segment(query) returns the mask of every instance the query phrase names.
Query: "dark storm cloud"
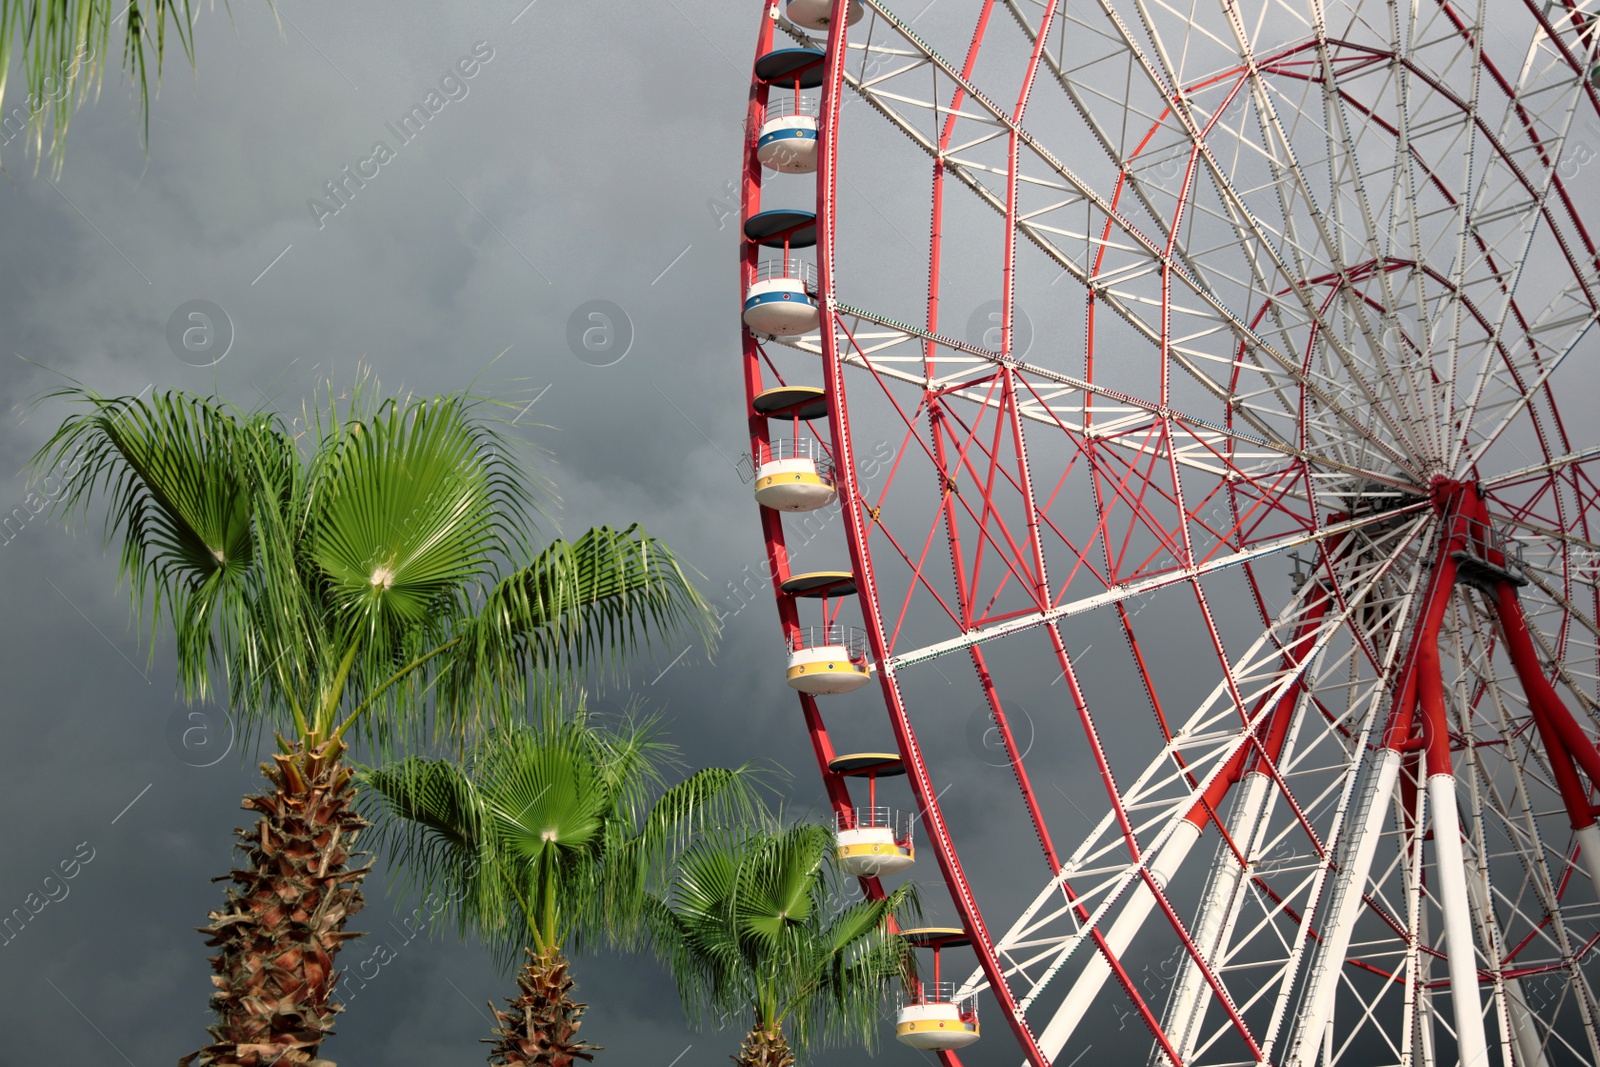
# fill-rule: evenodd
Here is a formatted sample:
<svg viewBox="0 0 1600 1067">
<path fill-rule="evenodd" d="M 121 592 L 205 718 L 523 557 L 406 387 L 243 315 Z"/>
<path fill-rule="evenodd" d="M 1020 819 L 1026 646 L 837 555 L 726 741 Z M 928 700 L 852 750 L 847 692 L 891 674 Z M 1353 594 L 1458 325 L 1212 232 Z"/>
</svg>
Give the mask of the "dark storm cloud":
<svg viewBox="0 0 1600 1067">
<path fill-rule="evenodd" d="M 197 29 L 198 74 L 173 61 L 153 111 L 150 158 L 139 153 L 128 96 L 116 82 L 77 117 L 59 181 L 7 144 L 0 221 L 10 255 L 0 261 L 0 347 L 3 351 L 0 506 L 6 732 L 0 790 L 8 809 L 0 900 L 30 920 L 0 944 L 0 995 L 11 1054 L 24 1061 L 67 1057 L 168 1064 L 202 1040 L 209 981 L 198 925 L 222 897 L 209 880 L 227 869 L 239 798 L 259 780 L 242 741 L 221 760 L 189 744 L 232 729 L 210 708 L 196 721 L 175 701 L 166 643 L 148 665 L 94 517 L 71 536 L 41 513 L 57 482 L 27 488 L 17 471 L 64 411 L 52 405 L 23 420 L 22 401 L 66 374 L 109 394 L 173 387 L 220 393 L 242 405 L 295 409 L 322 379 L 344 385 L 367 362 L 388 391 L 457 389 L 481 372 L 484 388 L 516 402 L 513 429 L 545 451 L 562 500 L 546 532 L 640 519 L 700 566 L 730 625 L 715 667 L 695 648 L 664 648 L 626 690 L 597 692 L 597 705 L 662 710 L 698 764 L 772 757 L 791 767 L 802 807 L 818 792 L 792 699 L 772 670 L 782 645 L 768 601 L 740 602 L 728 590 L 764 558 L 750 500 L 731 462 L 742 452 L 731 224 L 708 208 L 737 169 L 745 78 L 725 57 L 747 50 L 751 23 L 714 4 L 686 2 L 641 18 L 637 6 L 541 3 L 390 6 L 376 10 L 281 6 L 283 32 L 265 5 L 235 4 L 231 19 L 204 12 Z M 327 1053 L 343 1064 L 477 1062 L 488 1008 L 511 988 L 480 949 L 442 931 L 407 926 L 419 902 L 400 896 L 380 863 L 349 965 L 401 944 L 352 1002 Z M 579 962 L 581 990 L 593 1005 L 585 1028 L 616 1063 L 722 1063 L 737 1037 L 686 1031 L 671 987 L 654 968 L 602 955 Z M 635 334 L 625 360 L 600 368 L 577 358 L 565 342 L 568 315 L 594 299 L 620 306 Z M 168 318 L 197 299 L 221 307 L 235 335 L 220 362 L 168 346 Z M 83 841 L 95 851 L 67 883 L 58 867 Z"/>
<path fill-rule="evenodd" d="M 790 768 L 793 810 L 827 814 L 798 708 L 782 679 L 782 647 L 755 508 L 735 468 L 746 444 L 735 267 L 738 167 L 757 5 L 685 0 L 653 5 L 546 0 L 444 5 L 404 0 L 386 5 L 279 4 L 234 3 L 231 17 L 202 13 L 193 76 L 174 51 L 152 116 L 150 158 L 139 152 L 128 94 L 115 80 L 74 122 L 59 181 L 6 144 L 0 194 L 0 402 L 0 654 L 5 735 L 0 764 L 6 862 L 0 866 L 0 910 L 22 908 L 28 921 L 0 944 L 0 1017 L 14 1062 L 172 1063 L 202 1040 L 209 975 L 197 926 L 219 901 L 241 794 L 256 788 L 255 755 L 212 708 L 196 720 L 174 700 L 168 643 L 147 663 L 94 515 L 71 536 L 41 515 L 51 484 L 29 488 L 15 473 L 64 412 L 54 404 L 23 420 L 21 402 L 67 375 L 110 395 L 176 387 L 220 394 L 241 405 L 295 410 L 321 381 L 344 385 L 369 364 L 387 392 L 456 390 L 472 379 L 511 402 L 509 430 L 539 448 L 562 500 L 544 533 L 640 520 L 697 566 L 726 629 L 714 664 L 694 645 L 667 647 L 593 704 L 661 711 L 696 765 L 770 759 Z M 415 1067 L 480 1062 L 488 1008 L 511 988 L 483 950 L 425 923 L 380 860 L 344 966 L 376 959 L 325 1053 L 340 1064 Z M 906 672 L 938 772 L 935 783 L 970 870 L 1009 918 L 1048 876 L 968 665 L 958 656 Z M 577 961 L 587 1036 L 607 1047 L 603 1062 L 658 1067 L 724 1064 L 739 1035 L 687 1031 L 668 981 L 653 966 L 604 954 Z M 1006 665 L 1040 803 L 1066 835 L 1085 833 L 1106 807 L 1049 649 L 1038 632 L 997 644 L 992 657 Z M 849 217 L 884 250 L 863 272 L 893 300 L 917 301 L 926 287 L 927 189 L 860 172 L 849 178 Z M 1086 686 L 1124 737 L 1156 731 L 1121 655 L 1121 634 L 1102 618 L 1069 628 Z M 1050 271 L 1032 298 L 1033 359 L 1069 351 L 1083 305 Z M 876 686 L 828 705 L 839 747 L 890 743 Z M 974 256 L 947 288 L 953 332 L 987 330 L 990 273 Z M 845 565 L 844 527 L 832 509 L 790 529 L 796 557 L 818 568 Z M 1075 1045 L 1141 1059 L 1148 1044 L 1135 1018 L 1107 1003 Z M 180 350 L 187 329 L 218 329 L 173 313 L 197 300 L 223 310 L 232 342 L 217 360 Z M 985 1041 L 962 1056 L 973 1067 L 1020 1059 L 989 1003 Z M 863 466 L 893 457 L 902 438 L 887 415 L 856 442 Z M 932 922 L 954 922 L 926 842 L 918 866 Z M 1128 968 L 1154 998 L 1170 977 L 1170 957 L 1131 953 Z M 1162 682 L 1182 692 L 1192 662 L 1179 653 L 1161 662 Z M 1243 593 L 1222 588 L 1218 608 L 1259 628 Z M 884 1031 L 883 1063 L 925 1063 Z M 971 17 L 952 4 L 925 8 L 930 22 Z M 860 1063 L 846 1050 L 816 1057 L 819 1067 Z M 62 881 L 81 841 L 95 857 Z"/>
</svg>

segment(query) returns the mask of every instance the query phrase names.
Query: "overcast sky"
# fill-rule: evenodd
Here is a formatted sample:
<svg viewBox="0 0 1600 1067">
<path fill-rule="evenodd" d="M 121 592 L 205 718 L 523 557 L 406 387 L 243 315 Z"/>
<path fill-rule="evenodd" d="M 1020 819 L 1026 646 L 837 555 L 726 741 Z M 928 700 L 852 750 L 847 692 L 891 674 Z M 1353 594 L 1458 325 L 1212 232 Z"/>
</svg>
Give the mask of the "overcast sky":
<svg viewBox="0 0 1600 1067">
<path fill-rule="evenodd" d="M 688 0 L 652 5 L 567 0 L 323 5 L 234 0 L 230 14 L 206 10 L 197 23 L 193 73 L 174 50 L 142 151 L 132 98 L 116 78 L 74 120 L 59 181 L 11 144 L 0 145 L 0 420 L 0 515 L 24 502 L 23 464 L 65 412 L 50 404 L 23 419 L 26 399 L 68 375 L 107 395 L 176 387 L 290 411 L 325 379 L 343 386 L 369 365 L 387 394 L 479 388 L 526 403 L 514 430 L 543 450 L 560 498 L 559 532 L 640 521 L 704 572 L 704 588 L 730 620 L 714 665 L 697 648 L 671 649 L 594 703 L 660 711 L 696 766 L 769 758 L 795 774 L 787 796 L 798 811 L 826 812 L 794 697 L 783 684 L 781 636 L 767 592 L 748 580 L 764 559 L 756 510 L 734 467 L 745 445 L 736 285 L 737 174 L 757 5 Z M 219 900 L 240 796 L 258 786 L 255 762 L 211 709 L 220 758 L 202 761 L 178 741 L 191 710 L 176 701 L 168 642 L 147 663 L 95 519 L 72 535 L 38 518 L 0 547 L 0 704 L 7 730 L 0 752 L 0 804 L 5 820 L 0 912 L 19 904 L 61 860 L 91 854 L 69 891 L 0 951 L 1 1063 L 87 1062 L 169 1065 L 203 1041 L 209 977 L 198 927 Z M 487 1002 L 513 989 L 482 949 L 443 932 L 408 940 L 400 925 L 418 903 L 399 894 L 380 856 L 355 926 L 398 954 L 352 1002 L 323 1054 L 342 1064 L 418 1067 L 482 1062 Z M 937 777 L 967 860 L 1005 924 L 1046 875 L 1004 762 L 987 759 L 981 693 L 966 663 L 920 680 L 919 720 L 943 761 Z M 583 1035 L 607 1047 L 602 1062 L 660 1067 L 724 1064 L 741 1034 L 687 1029 L 671 986 L 654 965 L 600 954 L 578 960 L 579 994 L 591 1004 Z M 1098 790 L 1043 639 L 1018 638 L 993 653 L 1014 680 L 1028 744 L 1039 719 L 1034 784 L 1066 836 L 1087 830 Z M 856 169 L 850 211 L 884 251 L 875 285 L 912 302 L 925 284 L 927 190 Z M 1111 623 L 1087 618 L 1072 631 L 1092 697 L 1128 704 L 1131 680 Z M 195 300 L 222 308 L 231 334 L 220 362 L 179 355 L 168 335 Z M 890 746 L 875 686 L 830 706 L 841 749 Z M 1105 1003 L 1070 1049 L 1142 1059 L 1148 1041 L 1126 1011 Z M 1027 309 L 1037 335 L 1081 331 L 1082 299 L 1044 275 Z M 580 359 L 567 340 L 599 300 L 619 309 L 620 360 Z M 982 269 L 985 281 L 950 285 L 950 333 L 978 324 L 999 272 Z M 841 522 L 833 519 L 800 551 L 817 566 L 847 566 Z M 1217 587 L 1228 639 L 1261 628 L 1241 589 Z M 987 1039 L 962 1058 L 974 1067 L 1018 1061 L 992 1010 Z M 917 868 L 935 922 L 955 922 L 927 850 Z M 896 1044 L 885 1024 L 879 1062 L 909 1065 L 933 1060 Z M 1189 645 L 1156 665 L 1176 685 L 1197 654 Z M 901 439 L 887 423 L 858 437 L 858 451 Z M 402 126 L 417 104 L 432 110 L 421 133 Z M 828 1067 L 861 1061 L 848 1049 L 816 1058 Z M 365 958 L 360 941 L 339 962 Z"/>
<path fill-rule="evenodd" d="M 696 649 L 640 669 L 632 693 L 601 693 L 597 703 L 660 710 L 699 765 L 767 757 L 795 771 L 794 803 L 825 811 L 793 695 L 783 684 L 781 635 L 769 599 L 728 589 L 764 558 L 754 506 L 731 463 L 743 452 L 732 179 L 737 175 L 755 12 L 701 0 L 678 0 L 656 9 L 612 3 L 313 5 L 234 2 L 231 16 L 206 9 L 197 24 L 195 73 L 174 53 L 152 115 L 148 158 L 139 146 L 134 102 L 116 78 L 73 121 L 64 171 L 55 183 L 12 143 L 0 147 L 0 233 L 10 254 L 0 260 L 0 466 L 6 513 L 25 499 L 21 464 L 65 412 L 49 405 L 24 422 L 21 403 L 64 373 L 108 395 L 176 387 L 295 410 L 323 378 L 347 384 L 365 362 L 389 392 L 457 390 L 481 373 L 485 390 L 535 401 L 517 423 L 549 455 L 563 532 L 640 520 L 702 569 L 706 593 L 734 614 L 715 667 Z M 197 927 L 220 898 L 240 796 L 258 786 L 254 761 L 234 752 L 205 768 L 177 742 L 189 712 L 176 701 L 167 642 L 148 667 L 95 523 L 72 535 L 37 519 L 0 550 L 6 743 L 0 747 L 0 790 L 7 812 L 0 898 L 16 906 L 85 841 L 94 859 L 0 957 L 6 1063 L 76 1059 L 168 1065 L 203 1041 L 209 973 Z M 487 1002 L 513 990 L 482 950 L 442 932 L 405 943 L 400 924 L 418 902 L 397 896 L 381 862 L 355 926 L 399 953 L 351 1003 L 324 1054 L 341 1063 L 416 1067 L 483 1062 Z M 579 960 L 576 975 L 591 1008 L 583 1030 L 613 1064 L 724 1064 L 741 1035 L 687 1030 L 669 983 L 655 967 L 600 955 Z M 620 305 L 633 331 L 625 359 L 605 368 L 579 361 L 565 342 L 569 317 L 593 299 Z M 230 351 L 212 368 L 177 359 L 166 338 L 173 312 L 196 299 L 222 306 L 235 331 Z M 378 141 L 393 151 L 335 215 L 311 208 L 346 171 L 370 174 Z M 408 144 L 392 128 L 433 90 L 445 103 Z M 885 1032 L 884 1063 L 922 1062 Z M 848 1051 L 817 1062 L 856 1062 Z"/>
</svg>

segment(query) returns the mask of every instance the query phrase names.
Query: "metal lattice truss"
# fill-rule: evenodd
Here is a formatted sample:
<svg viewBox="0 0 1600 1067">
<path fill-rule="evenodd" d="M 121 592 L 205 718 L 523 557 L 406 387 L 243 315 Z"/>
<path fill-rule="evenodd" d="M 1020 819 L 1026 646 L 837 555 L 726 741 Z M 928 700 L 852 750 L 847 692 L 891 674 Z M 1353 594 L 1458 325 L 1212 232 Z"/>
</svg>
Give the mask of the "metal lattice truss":
<svg viewBox="0 0 1600 1067">
<path fill-rule="evenodd" d="M 1094 1012 L 1113 1001 L 1145 1023 L 1152 1064 L 1446 1064 L 1600 1067 L 1600 830 L 1587 853 L 1523 658 L 1511 650 L 1512 603 L 1539 670 L 1591 740 L 1600 722 L 1600 455 L 1585 424 L 1563 422 L 1557 402 L 1600 398 L 1600 269 L 1584 217 L 1599 208 L 1574 146 L 1600 129 L 1596 26 L 1591 3 L 1369 4 L 1015 0 L 972 2 L 969 40 L 930 42 L 881 0 L 864 0 L 865 18 L 830 31 L 818 195 L 821 332 L 797 338 L 747 338 L 747 388 L 805 379 L 821 360 L 854 572 L 890 716 L 933 851 L 979 960 L 961 992 L 992 995 L 1028 1063 L 1070 1063 Z M 918 731 L 918 672 L 955 656 L 971 661 L 1036 841 L 1014 871 L 1045 870 L 1021 908 L 985 905 L 1000 889 L 968 875 Z M 885 258 L 837 223 L 850 172 L 894 151 L 932 173 L 927 302 L 884 307 L 853 291 Z M 1045 730 L 1070 731 L 1103 785 L 1102 816 L 1068 834 L 1035 787 L 999 644 L 1032 639 L 1061 684 Z M 941 237 L 961 210 L 1001 233 L 999 344 L 965 341 L 941 323 Z M 1079 625 L 1115 632 L 1154 723 L 1141 748 L 1092 694 Z M 1064 278 L 1087 313 L 1081 351 L 1024 352 L 1015 344 L 1019 287 Z M 1417 675 L 1437 676 L 1443 724 L 1409 738 L 1393 728 Z M 1151 651 L 1178 625 L 1189 638 L 1177 684 Z M 763 514 L 776 581 L 789 565 L 782 519 Z M 818 700 L 802 700 L 819 759 L 831 751 Z M 1157 990 L 1137 981 L 1132 960 L 1171 964 Z M 1469 519 L 1440 487 L 1481 498 L 1485 519 Z M 747 171 L 746 213 L 761 203 L 758 165 Z M 1133 621 L 1149 602 L 1163 604 L 1164 628 Z M 887 449 L 866 476 L 861 453 L 874 437 Z M 850 804 L 844 781 L 826 778 L 835 807 Z M 779 596 L 786 628 L 800 609 Z"/>
</svg>

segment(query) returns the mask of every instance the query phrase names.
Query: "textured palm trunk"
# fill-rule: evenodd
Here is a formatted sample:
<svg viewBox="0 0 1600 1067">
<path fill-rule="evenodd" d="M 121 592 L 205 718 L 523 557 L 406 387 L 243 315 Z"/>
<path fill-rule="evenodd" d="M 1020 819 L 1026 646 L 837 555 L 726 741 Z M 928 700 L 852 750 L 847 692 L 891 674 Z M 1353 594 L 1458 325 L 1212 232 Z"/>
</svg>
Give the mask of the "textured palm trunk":
<svg viewBox="0 0 1600 1067">
<path fill-rule="evenodd" d="M 759 1024 L 748 1033 L 738 1056 L 730 1057 L 738 1067 L 792 1067 L 796 1062 L 780 1024 L 768 1029 Z"/>
<path fill-rule="evenodd" d="M 601 1046 L 590 1045 L 576 1038 L 586 1006 L 571 999 L 575 984 L 568 973 L 569 962 L 558 949 L 537 955 L 531 950 L 525 950 L 529 959 L 518 975 L 519 997 L 506 1000 L 510 1011 L 501 1011 L 490 1004 L 498 1023 L 494 1039 L 484 1039 L 493 1046 L 488 1063 L 501 1067 L 571 1067 L 576 1060 L 593 1061 L 592 1052 L 601 1050 Z"/>
<path fill-rule="evenodd" d="M 244 798 L 242 808 L 260 814 L 253 829 L 235 829 L 248 862 L 233 871 L 224 909 L 209 913 L 207 946 L 221 950 L 209 959 L 214 973 L 211 1006 L 220 1020 L 208 1029 L 215 1041 L 180 1061 L 180 1067 L 335 1067 L 317 1054 L 341 1007 L 333 998 L 337 978 L 333 960 L 344 941 L 361 935 L 343 932 L 347 920 L 363 906 L 360 884 L 368 869 L 348 867 L 359 831 L 368 824 L 355 812 L 352 773 L 341 763 L 346 746 L 333 740 L 306 751 L 300 745 L 261 767 L 273 790 Z"/>
</svg>

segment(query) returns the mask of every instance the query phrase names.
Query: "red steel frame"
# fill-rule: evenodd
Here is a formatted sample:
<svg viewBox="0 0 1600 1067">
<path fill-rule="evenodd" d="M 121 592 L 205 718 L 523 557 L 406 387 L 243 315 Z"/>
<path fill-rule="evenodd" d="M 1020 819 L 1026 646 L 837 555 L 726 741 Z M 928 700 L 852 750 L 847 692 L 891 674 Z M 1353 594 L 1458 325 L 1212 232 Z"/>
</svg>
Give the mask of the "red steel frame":
<svg viewBox="0 0 1600 1067">
<path fill-rule="evenodd" d="M 787 637 L 800 629 L 797 602 L 781 588 L 791 574 L 782 515 L 773 509 L 758 506 L 780 622 Z M 761 210 L 762 166 L 756 154 L 756 134 L 764 117 L 770 87 L 752 73 L 747 113 L 741 193 L 741 223 Z M 801 692 L 798 697 L 819 770 L 836 816 L 854 810 L 846 777 L 831 771 L 830 764 L 836 754 L 815 697 Z M 742 340 L 746 403 L 752 455 L 762 455 L 770 444 L 770 419 L 754 410 L 754 398 L 766 388 L 762 366 L 765 358 L 754 336 L 746 329 Z M 937 824 L 942 837 L 935 839 L 935 848 L 943 861 L 941 845 L 950 841 L 941 824 L 928 820 L 928 805 L 937 804 L 932 790 L 927 788 L 927 770 L 913 748 L 909 751 L 897 730 L 900 749 L 930 830 Z M 763 0 L 755 58 L 771 50 L 780 0 Z M 752 275 L 761 246 L 743 240 L 740 262 L 741 297 L 745 280 Z M 862 569 L 854 537 L 850 538 L 852 555 L 864 606 L 870 586 L 870 571 Z M 877 877 L 861 877 L 860 882 L 868 898 L 881 899 L 886 895 Z M 831 403 L 830 416 L 834 442 L 849 442 L 839 425 L 839 404 Z M 847 477 L 840 477 L 840 493 L 854 499 L 856 484 L 852 465 Z M 880 630 L 869 625 L 873 656 L 881 662 L 883 654 Z M 945 1067 L 961 1067 L 961 1059 L 951 1050 L 937 1053 Z M 831 279 L 821 295 L 825 320 L 831 293 Z M 848 452 L 834 454 L 837 468 L 851 462 Z M 838 64 L 829 63 L 830 82 L 840 74 Z M 832 140 L 824 137 L 818 151 L 828 151 Z M 823 97 L 837 108 L 837 93 Z M 832 395 L 842 398 L 842 389 Z"/>
<path fill-rule="evenodd" d="M 818 119 L 819 133 L 816 205 L 818 225 L 817 257 L 824 382 L 829 400 L 828 419 L 848 546 L 873 659 L 879 664 L 879 679 L 893 733 L 943 878 L 992 991 L 1025 1056 L 1033 1067 L 1050 1067 L 1019 1010 L 940 809 L 933 781 L 920 749 L 893 670 L 885 668 L 894 638 L 888 635 L 867 539 L 878 517 L 859 484 L 852 449 L 841 335 L 848 339 L 847 326 L 837 310 L 834 286 L 835 226 L 838 188 L 837 130 L 844 91 L 848 0 L 834 0 Z M 1455 578 L 1454 551 L 1474 547 L 1489 553 L 1492 548 L 1474 543 L 1467 524 L 1489 522 L 1486 502 L 1477 487 L 1465 482 L 1434 486 L 1435 506 L 1446 528 L 1438 541 L 1437 560 L 1424 597 L 1423 610 L 1408 646 L 1407 661 L 1398 678 L 1385 746 L 1407 753 L 1420 752 L 1431 769 L 1450 767 L 1450 743 L 1443 711 L 1438 645 L 1439 629 Z M 1559 698 L 1540 666 L 1514 588 L 1507 581 L 1493 587 L 1494 606 L 1518 677 L 1526 691 L 1538 733 L 1547 750 L 1574 828 L 1593 824 L 1595 813 L 1579 772 L 1589 776 L 1591 785 L 1600 784 L 1600 756 Z M 1019 391 L 1032 388 L 1010 365 L 1002 365 L 991 377 L 1001 390 L 1003 419 L 997 424 L 989 461 L 997 465 L 1004 434 L 1015 454 L 1016 470 L 1002 474 L 1020 495 L 1028 527 L 1013 540 L 1010 532 L 1004 535 L 1013 554 L 1030 556 L 1022 574 L 1009 562 L 1013 575 L 1033 583 L 1030 592 L 1038 610 L 1050 608 L 1054 601 L 1045 572 L 1041 524 L 1050 522 L 1040 514 L 1031 480 L 1017 398 Z M 1203 794 L 1188 818 L 1198 826 L 1216 825 L 1227 848 L 1238 854 L 1238 846 L 1230 840 L 1216 812 L 1229 790 L 1250 769 L 1262 770 L 1288 795 L 1274 768 L 1300 686 L 1278 698 L 1245 748 L 1241 748 Z M 1126 497 L 1128 478 L 1140 478 L 1139 495 L 1128 503 L 1153 529 L 1161 526 L 1143 495 L 1152 488 L 1178 510 L 1178 530 L 1167 533 L 1173 556 L 1195 560 L 1196 553 L 1189 539 L 1189 522 L 1200 520 L 1185 505 L 1175 448 L 1166 447 L 1170 490 L 1156 486 L 1150 474 L 1138 475 L 1131 464 L 1120 480 L 1112 467 L 1101 463 L 1092 476 L 1097 497 L 1108 489 L 1118 497 Z M 968 651 L 1051 875 L 1058 876 L 1062 865 L 1038 804 L 1009 721 L 980 647 L 974 643 Z M 1147 862 L 1126 813 L 1069 655 L 1056 624 L 1048 622 L 1046 631 L 1120 824 L 1132 859 Z M 1179 218 L 1172 221 L 1162 273 L 1163 293 L 1161 414 L 1144 428 L 1170 443 L 1183 431 L 1180 414 L 1167 411 L 1169 360 L 1165 358 L 1173 265 L 1172 248 L 1190 187 L 1197 177 L 1198 155 L 1192 152 L 1183 181 L 1185 194 L 1178 197 Z M 1015 125 L 1009 134 L 1004 278 L 1001 355 L 1010 356 L 1013 332 L 1018 204 L 1019 136 Z M 767 508 L 759 508 L 780 620 L 787 635 L 800 625 L 796 601 L 780 589 L 790 574 L 782 515 Z M 1259 1057 L 1260 1048 L 1204 960 L 1185 926 L 1146 865 L 1140 875 L 1154 893 L 1165 918 L 1203 974 L 1246 1046 Z M 756 133 L 765 113 L 769 87 L 752 75 L 748 112 L 742 192 L 743 219 L 761 210 L 762 167 L 755 154 Z M 953 612 L 965 629 L 975 626 L 973 595 L 977 588 L 976 576 L 969 576 L 961 549 L 957 499 L 947 487 L 940 506 L 950 547 L 957 595 Z M 817 700 L 801 693 L 802 712 L 831 804 L 838 813 L 852 808 L 846 780 L 827 769 L 834 753 Z M 939 282 L 946 165 L 941 157 L 932 164 L 933 188 L 926 329 L 932 336 L 938 334 L 940 297 Z M 924 445 L 940 471 L 971 464 L 965 459 L 977 427 L 945 426 L 947 409 L 930 402 L 931 446 Z M 1091 933 L 1095 945 L 1154 1038 L 1174 1065 L 1180 1062 L 1157 1017 L 1097 929 Z M 1020 126 L 1059 0 L 1046 0 L 1033 52 L 1011 117 Z M 763 365 L 771 366 L 755 337 L 744 331 L 743 350 L 747 405 L 767 386 Z M 1317 600 L 1299 625 L 1294 641 L 1282 651 L 1286 669 L 1298 667 L 1299 645 L 1314 631 L 1336 598 L 1332 593 Z M 983 0 L 962 73 L 969 80 L 993 11 L 994 0 Z M 764 0 L 756 57 L 772 49 L 781 0 Z M 1165 731 L 1165 721 L 1124 608 L 1118 605 L 1124 633 L 1146 682 L 1147 693 Z M 1291 515 L 1269 492 L 1245 501 L 1252 510 L 1281 511 L 1314 529 L 1321 526 L 1314 506 L 1306 516 Z M 1189 580 L 1218 656 L 1227 668 L 1228 659 L 1198 580 Z M 747 406 L 752 452 L 759 455 L 769 442 L 769 419 Z M 1592 257 L 1595 250 L 1558 177 L 1555 196 L 1577 228 L 1585 253 Z M 939 137 L 941 153 L 948 145 L 965 90 L 957 88 Z M 1093 381 L 1095 296 L 1091 290 L 1086 307 L 1089 323 L 1087 342 L 1088 378 Z M 760 247 L 746 240 L 741 255 L 741 281 L 754 266 Z M 1271 58 L 1277 74 L 1292 77 L 1293 48 Z M 1355 274 L 1339 279 L 1313 279 L 1312 285 L 1331 285 L 1322 308 L 1333 301 L 1332 287 L 1360 280 Z M 1113 560 L 1109 527 L 1095 534 L 1106 550 L 1108 574 L 1119 568 Z M 1356 273 L 1402 269 L 1409 263 L 1363 264 Z M 931 379 L 936 361 L 935 343 L 925 342 L 925 368 Z M 1225 536 L 1244 540 L 1248 514 L 1239 518 Z M 1063 893 L 1083 920 L 1089 912 L 1075 901 L 1071 886 L 1062 881 Z M 884 890 L 876 879 L 862 879 L 864 891 L 879 898 Z M 1334 555 L 1337 538 L 1320 546 L 1324 563 Z M 954 1053 L 940 1053 L 945 1064 L 960 1064 Z M 1233 470 L 1231 456 L 1221 452 L 1215 458 Z M 1231 696 L 1244 716 L 1244 701 L 1236 689 Z M 1548 460 L 1552 453 L 1541 429 L 1540 443 Z M 1108 216 L 1105 225 L 1108 236 L 1118 220 Z M 1237 489 L 1228 489 L 1239 515 Z M 1308 360 L 1315 341 L 1315 328 L 1305 354 Z M 1557 421 L 1556 432 L 1565 444 L 1566 433 Z M 1501 74 L 1491 69 L 1490 76 L 1503 85 Z M 1228 96 L 1245 84 L 1242 75 Z M 1177 533 L 1182 546 L 1170 540 L 1170 533 Z M 1226 108 L 1216 108 L 1213 124 Z M 1086 406 L 1085 425 L 1093 417 Z M 1257 319 L 1266 314 L 1265 306 L 1257 311 Z M 1414 722 L 1422 736 L 1412 736 Z M 1439 179 L 1430 173 L 1426 177 L 1437 184 Z M 1512 311 L 1521 323 L 1521 310 Z"/>
</svg>

